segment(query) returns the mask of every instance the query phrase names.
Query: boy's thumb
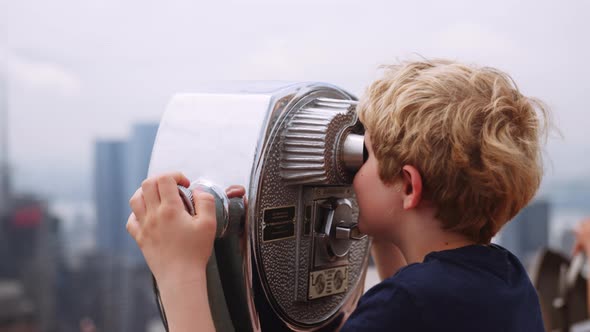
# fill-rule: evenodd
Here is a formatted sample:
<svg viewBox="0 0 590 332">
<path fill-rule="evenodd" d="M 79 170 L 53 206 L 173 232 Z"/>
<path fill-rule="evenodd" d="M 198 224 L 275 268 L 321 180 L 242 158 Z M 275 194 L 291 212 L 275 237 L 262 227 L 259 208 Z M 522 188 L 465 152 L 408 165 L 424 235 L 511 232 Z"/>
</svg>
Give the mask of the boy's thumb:
<svg viewBox="0 0 590 332">
<path fill-rule="evenodd" d="M 216 228 L 216 215 L 215 200 L 214 196 L 206 192 L 194 189 L 193 193 L 195 210 L 195 214 L 198 221 L 200 225 L 200 227 L 204 227 L 215 232 Z"/>
</svg>

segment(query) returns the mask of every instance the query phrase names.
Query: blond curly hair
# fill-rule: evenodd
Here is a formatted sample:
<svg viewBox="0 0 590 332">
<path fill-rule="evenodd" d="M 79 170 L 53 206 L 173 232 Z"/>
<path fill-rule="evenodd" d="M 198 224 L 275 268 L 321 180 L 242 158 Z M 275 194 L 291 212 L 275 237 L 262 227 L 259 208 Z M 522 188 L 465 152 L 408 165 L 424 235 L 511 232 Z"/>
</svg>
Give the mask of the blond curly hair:
<svg viewBox="0 0 590 332">
<path fill-rule="evenodd" d="M 446 229 L 464 234 L 478 243 L 486 243 L 533 198 L 540 184 L 543 172 L 542 157 L 542 138 L 547 136 L 548 109 L 541 101 L 523 96 L 509 75 L 493 68 L 472 66 L 446 60 L 433 60 L 402 63 L 385 67 L 384 75 L 369 86 L 357 109 L 361 121 L 370 135 L 375 155 L 379 163 L 379 177 L 386 183 L 393 183 L 400 176 L 403 165 L 409 164 L 415 166 L 421 174 L 424 188 L 423 197 L 436 205 L 438 218 Z"/>
</svg>

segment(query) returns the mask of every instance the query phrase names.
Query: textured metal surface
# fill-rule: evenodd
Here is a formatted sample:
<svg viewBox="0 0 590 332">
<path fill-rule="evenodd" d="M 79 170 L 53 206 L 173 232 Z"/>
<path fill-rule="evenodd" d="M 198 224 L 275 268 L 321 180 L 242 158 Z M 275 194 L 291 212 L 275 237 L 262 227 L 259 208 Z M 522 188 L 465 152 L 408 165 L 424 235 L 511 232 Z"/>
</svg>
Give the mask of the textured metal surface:
<svg viewBox="0 0 590 332">
<path fill-rule="evenodd" d="M 257 206 L 259 212 L 256 216 L 256 241 L 255 246 L 258 250 L 258 263 L 263 285 L 267 293 L 267 297 L 279 315 L 295 329 L 323 325 L 340 310 L 343 304 L 347 302 L 354 290 L 358 290 L 358 284 L 365 267 L 368 251 L 369 239 L 354 241 L 345 262 L 349 267 L 348 286 L 349 292 L 307 301 L 309 275 L 312 264 L 312 238 L 303 234 L 303 215 L 305 207 L 303 196 L 306 187 L 301 185 L 350 185 L 351 178 L 345 168 L 338 174 L 336 153 L 340 136 L 345 132 L 351 132 L 357 120 L 356 115 L 351 107 L 355 102 L 351 100 L 337 100 L 348 98 L 337 91 L 327 89 L 310 96 L 309 101 L 302 101 L 287 114 L 284 122 L 269 142 L 261 178 Z M 270 242 L 263 242 L 264 223 L 261 212 L 269 208 L 286 206 L 297 205 L 296 226 L 296 236 Z M 354 221 L 358 215 L 358 207 L 354 204 Z M 342 179 L 349 179 L 347 183 Z"/>
<path fill-rule="evenodd" d="M 552 331 L 562 330 L 574 323 L 583 321 L 587 319 L 587 312 L 588 305 L 586 295 L 587 289 L 586 280 L 582 275 L 578 274 L 572 284 L 573 288 L 569 294 L 565 299 L 561 299 L 566 301 L 561 306 L 557 306 L 557 300 L 563 295 L 560 286 L 567 270 L 570 265 L 569 259 L 563 255 L 550 249 L 543 249 L 537 253 L 527 270 L 532 282 L 538 293 L 543 315 L 543 319 L 546 327 Z"/>
<path fill-rule="evenodd" d="M 285 127 L 282 134 L 282 149 L 280 171 L 283 182 L 290 185 L 299 184 L 313 184 L 340 183 L 349 179 L 348 172 L 341 168 L 337 168 L 333 154 L 337 151 L 336 145 L 339 141 L 340 136 L 345 128 L 351 127 L 358 121 L 354 109 L 355 101 L 323 98 L 317 98 L 296 112 Z"/>
<path fill-rule="evenodd" d="M 301 288 L 301 293 L 307 294 L 309 268 L 311 264 L 311 238 L 302 236 L 302 222 L 298 223 L 297 228 L 298 232 L 296 237 L 272 242 L 262 242 L 263 223 L 261 221 L 258 226 L 258 237 L 262 266 L 269 291 L 278 306 L 290 320 L 303 324 L 317 324 L 325 321 L 339 309 L 348 294 L 340 294 L 311 301 L 295 301 L 297 291 Z M 269 185 L 263 186 L 261 208 L 266 208 L 296 204 L 299 196 L 299 187 L 278 185 L 279 181 L 277 172 L 278 164 L 267 163 L 268 167 L 263 178 L 263 182 Z M 364 266 L 364 260 L 368 252 L 368 239 L 358 241 L 354 241 L 351 245 L 348 263 L 350 267 L 348 289 L 354 289 L 358 282 Z M 275 158 L 279 155 L 279 151 L 274 151 L 269 154 L 269 158 Z M 358 220 L 358 207 L 356 207 L 353 219 Z M 303 211 L 299 211 L 296 219 L 300 221 Z M 290 285 L 297 285 L 297 290 L 289 286 Z M 263 216 L 259 216 L 259 222 Z M 299 266 L 293 262 L 299 262 Z"/>
</svg>

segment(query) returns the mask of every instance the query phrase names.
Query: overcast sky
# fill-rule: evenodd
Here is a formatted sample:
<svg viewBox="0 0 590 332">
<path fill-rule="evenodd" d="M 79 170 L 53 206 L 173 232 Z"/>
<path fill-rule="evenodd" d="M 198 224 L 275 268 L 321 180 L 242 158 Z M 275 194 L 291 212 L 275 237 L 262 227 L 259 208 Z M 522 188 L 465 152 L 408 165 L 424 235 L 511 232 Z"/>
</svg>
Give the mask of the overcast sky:
<svg viewBox="0 0 590 332">
<path fill-rule="evenodd" d="M 21 0 L 16 1 L 0 0 L 0 68 L 9 83 L 10 153 L 18 186 L 27 188 L 37 181 L 44 192 L 50 192 L 56 181 L 65 181 L 62 190 L 91 185 L 93 145 L 96 138 L 123 138 L 135 122 L 157 121 L 173 93 L 195 91 L 203 82 L 214 80 L 317 80 L 336 84 L 358 95 L 377 74 L 377 65 L 416 56 L 448 58 L 495 67 L 510 72 L 525 95 L 540 97 L 550 105 L 563 138 L 551 140 L 548 149 L 548 177 L 555 179 L 590 178 L 590 153 L 588 101 L 590 90 L 590 1 L 578 1 L 411 1 L 191 1 L 106 0 L 98 1 L 62 0 L 43 1 Z"/>
</svg>

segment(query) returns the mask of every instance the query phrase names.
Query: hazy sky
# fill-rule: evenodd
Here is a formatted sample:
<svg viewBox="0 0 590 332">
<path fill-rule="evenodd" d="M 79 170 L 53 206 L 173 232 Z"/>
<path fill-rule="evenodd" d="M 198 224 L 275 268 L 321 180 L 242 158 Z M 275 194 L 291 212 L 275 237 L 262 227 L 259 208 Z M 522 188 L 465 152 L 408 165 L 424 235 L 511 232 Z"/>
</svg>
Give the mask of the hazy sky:
<svg viewBox="0 0 590 332">
<path fill-rule="evenodd" d="M 586 1 L 459 1 L 227 1 L 160 1 L 0 0 L 0 70 L 9 81 L 10 132 L 10 153 L 19 186 L 30 187 L 37 182 L 43 192 L 50 192 L 58 180 L 64 183 L 59 190 L 70 190 L 91 184 L 93 143 L 98 138 L 125 138 L 133 122 L 157 121 L 173 93 L 193 91 L 206 80 L 318 80 L 336 84 L 358 95 L 377 74 L 377 65 L 416 56 L 449 58 L 497 67 L 511 73 L 524 94 L 541 98 L 552 107 L 555 121 L 565 137 L 550 140 L 547 156 L 551 160 L 547 176 L 559 179 L 590 175 L 590 142 L 587 138 L 590 124 L 586 97 L 590 94 L 590 2 Z"/>
</svg>

